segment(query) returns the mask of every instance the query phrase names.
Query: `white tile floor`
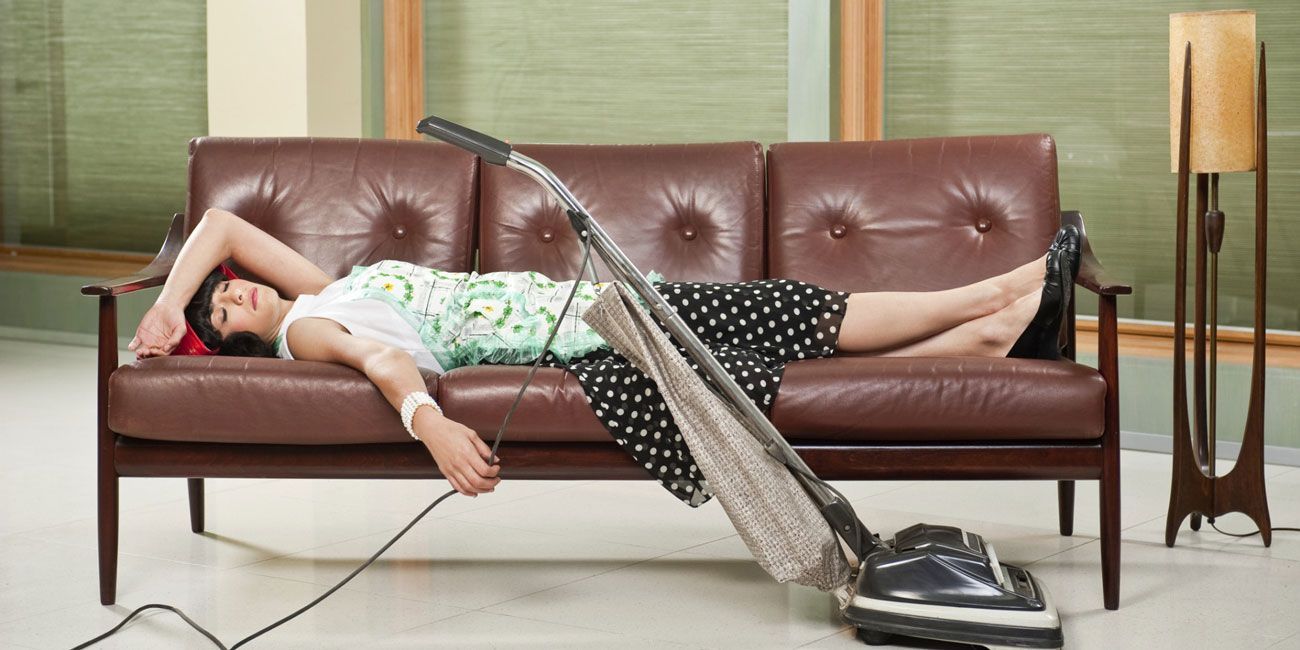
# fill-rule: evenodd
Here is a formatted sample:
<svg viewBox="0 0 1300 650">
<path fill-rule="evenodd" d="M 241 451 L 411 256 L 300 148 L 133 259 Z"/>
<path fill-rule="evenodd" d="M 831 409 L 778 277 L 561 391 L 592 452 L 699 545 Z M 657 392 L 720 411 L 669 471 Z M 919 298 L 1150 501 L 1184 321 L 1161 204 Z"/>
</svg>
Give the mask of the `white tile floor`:
<svg viewBox="0 0 1300 650">
<path fill-rule="evenodd" d="M 716 501 L 692 511 L 650 482 L 504 481 L 495 493 L 474 499 L 454 496 L 433 511 L 377 563 L 319 606 L 252 644 L 273 648 L 410 647 L 858 648 L 862 646 L 837 618 L 832 597 L 810 588 L 775 583 L 755 564 Z M 94 465 L 94 349 L 0 340 L 0 648 L 67 648 L 105 632 L 138 606 L 156 602 L 177 605 L 224 641 L 233 643 L 309 602 L 361 563 L 447 487 L 443 484 L 409 481 L 208 480 L 207 534 L 190 534 L 183 479 L 123 479 L 118 605 L 98 605 Z M 1124 451 L 1122 607 L 1115 613 L 1102 609 L 1095 483 L 1080 483 L 1075 537 L 1057 535 L 1053 483 L 837 482 L 867 523 L 885 534 L 919 520 L 964 525 L 992 539 L 1005 561 L 1025 565 L 1050 587 L 1062 611 L 1068 648 L 1300 648 L 1300 534 L 1279 532 L 1270 550 L 1258 541 L 1184 530 L 1175 549 L 1162 545 L 1169 472 L 1168 456 Z M 171 613 L 154 610 L 97 648 L 207 648 L 213 646 Z M 1300 469 L 1268 467 L 1274 524 L 1300 525 Z M 1237 531 L 1254 529 L 1244 517 L 1230 514 L 1220 524 Z"/>
</svg>

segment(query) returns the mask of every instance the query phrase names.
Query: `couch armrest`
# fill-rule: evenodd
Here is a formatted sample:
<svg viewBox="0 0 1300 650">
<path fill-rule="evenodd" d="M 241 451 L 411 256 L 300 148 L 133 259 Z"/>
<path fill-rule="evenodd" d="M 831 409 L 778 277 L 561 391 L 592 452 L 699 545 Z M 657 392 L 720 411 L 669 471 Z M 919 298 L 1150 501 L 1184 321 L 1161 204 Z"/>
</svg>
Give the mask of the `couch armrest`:
<svg viewBox="0 0 1300 650">
<path fill-rule="evenodd" d="M 160 250 L 153 260 L 145 267 L 132 275 L 102 281 L 81 287 L 82 295 L 115 296 L 164 284 L 182 247 L 184 238 L 183 232 L 184 214 L 176 213 Z"/>
<path fill-rule="evenodd" d="M 1086 233 L 1082 216 L 1079 211 L 1062 211 L 1061 216 L 1061 224 L 1073 224 L 1077 227 L 1081 235 L 1081 255 L 1079 272 L 1076 278 L 1076 283 L 1100 295 L 1127 295 L 1132 293 L 1132 287 L 1121 283 L 1109 276 L 1091 249 Z"/>
</svg>

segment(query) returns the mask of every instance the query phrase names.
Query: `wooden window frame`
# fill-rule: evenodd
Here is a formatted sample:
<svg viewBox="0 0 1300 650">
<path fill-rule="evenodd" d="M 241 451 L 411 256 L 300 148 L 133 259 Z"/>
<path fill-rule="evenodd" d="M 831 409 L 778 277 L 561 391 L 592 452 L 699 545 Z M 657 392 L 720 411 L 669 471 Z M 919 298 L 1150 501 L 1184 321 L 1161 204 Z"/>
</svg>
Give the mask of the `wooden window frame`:
<svg viewBox="0 0 1300 650">
<path fill-rule="evenodd" d="M 419 0 L 385 0 L 383 6 L 385 139 L 419 140 L 421 136 L 414 128 L 424 116 L 423 3 Z"/>
<path fill-rule="evenodd" d="M 839 83 L 840 141 L 879 140 L 883 138 L 883 84 L 884 0 L 840 0 L 840 78 Z"/>
<path fill-rule="evenodd" d="M 104 251 L 24 245 L 0 245 L 0 271 L 24 272 L 93 277 L 99 279 L 122 277 L 133 274 L 149 264 L 155 257 L 150 254 Z"/>
</svg>

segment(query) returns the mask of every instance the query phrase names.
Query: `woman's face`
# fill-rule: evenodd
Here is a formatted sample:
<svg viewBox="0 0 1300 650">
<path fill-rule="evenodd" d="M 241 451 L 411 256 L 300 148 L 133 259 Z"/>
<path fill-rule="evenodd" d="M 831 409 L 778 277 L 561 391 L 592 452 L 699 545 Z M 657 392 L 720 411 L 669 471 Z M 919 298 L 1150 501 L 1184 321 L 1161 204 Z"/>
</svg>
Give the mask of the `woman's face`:
<svg viewBox="0 0 1300 650">
<path fill-rule="evenodd" d="M 273 339 L 280 320 L 280 299 L 275 290 L 267 286 L 241 279 L 219 281 L 213 292 L 211 322 L 223 339 L 231 334 L 244 331 L 250 331 L 269 341 Z"/>
</svg>

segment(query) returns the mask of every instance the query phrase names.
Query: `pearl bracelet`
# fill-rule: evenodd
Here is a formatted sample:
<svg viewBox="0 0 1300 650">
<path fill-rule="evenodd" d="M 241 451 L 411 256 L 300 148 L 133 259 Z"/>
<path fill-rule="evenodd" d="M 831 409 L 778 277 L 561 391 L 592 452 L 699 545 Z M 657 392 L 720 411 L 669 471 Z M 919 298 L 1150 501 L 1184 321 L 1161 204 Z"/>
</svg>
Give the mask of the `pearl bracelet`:
<svg viewBox="0 0 1300 650">
<path fill-rule="evenodd" d="M 405 396 L 401 409 L 401 418 L 404 426 L 413 439 L 419 440 L 414 431 L 413 426 L 413 419 L 416 411 L 420 406 L 427 405 L 432 406 L 441 414 L 442 410 L 433 397 L 426 392 L 414 391 Z"/>
</svg>

